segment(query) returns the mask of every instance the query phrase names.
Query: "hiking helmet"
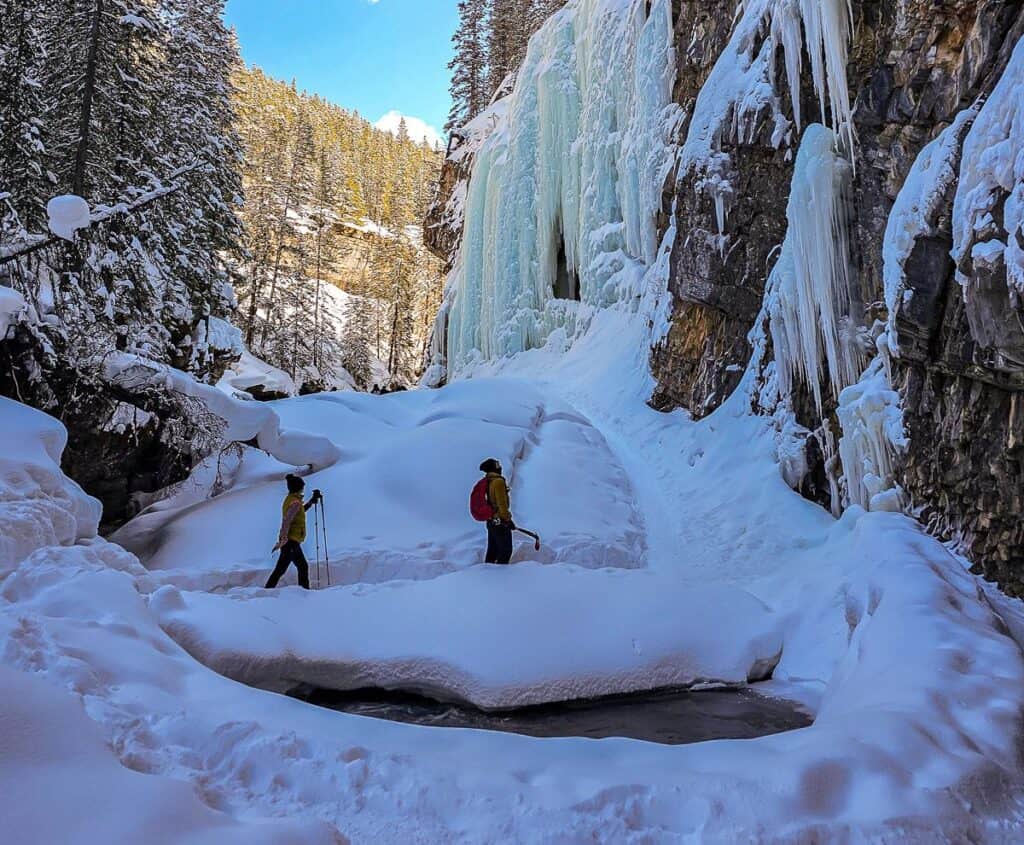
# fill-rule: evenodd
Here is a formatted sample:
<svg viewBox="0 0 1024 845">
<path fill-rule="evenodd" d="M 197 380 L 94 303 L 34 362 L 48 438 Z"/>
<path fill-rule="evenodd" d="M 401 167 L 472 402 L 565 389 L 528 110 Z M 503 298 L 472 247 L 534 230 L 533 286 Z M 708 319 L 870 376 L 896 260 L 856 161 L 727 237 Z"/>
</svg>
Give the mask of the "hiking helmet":
<svg viewBox="0 0 1024 845">
<path fill-rule="evenodd" d="M 493 458 L 489 458 L 482 463 L 479 468 L 481 472 L 488 473 L 493 472 L 500 473 L 501 469 L 500 462 Z"/>
<path fill-rule="evenodd" d="M 303 479 L 293 474 L 288 474 L 286 477 L 287 488 L 290 493 L 295 493 L 300 492 L 305 488 L 305 483 Z"/>
</svg>

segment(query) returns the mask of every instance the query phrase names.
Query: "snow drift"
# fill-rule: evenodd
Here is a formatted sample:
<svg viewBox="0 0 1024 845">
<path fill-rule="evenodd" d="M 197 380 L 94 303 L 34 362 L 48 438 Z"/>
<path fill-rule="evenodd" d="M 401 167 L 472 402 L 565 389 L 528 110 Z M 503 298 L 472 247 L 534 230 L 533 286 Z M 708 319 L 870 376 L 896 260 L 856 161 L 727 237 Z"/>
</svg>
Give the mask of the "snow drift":
<svg viewBox="0 0 1024 845">
<path fill-rule="evenodd" d="M 766 607 L 749 593 L 728 586 L 694 587 L 672 577 L 650 573 L 600 571 L 522 563 L 508 568 L 479 568 L 427 581 L 390 584 L 383 587 L 307 593 L 294 590 L 228 598 L 205 594 L 183 594 L 169 586 L 154 595 L 151 604 L 166 631 L 206 665 L 238 681 L 284 692 L 301 684 L 336 690 L 368 688 L 399 689 L 494 710 L 696 684 L 741 684 L 769 676 L 782 651 L 781 638 Z M 723 606 L 729 608 L 735 620 L 725 638 L 719 622 Z"/>
</svg>

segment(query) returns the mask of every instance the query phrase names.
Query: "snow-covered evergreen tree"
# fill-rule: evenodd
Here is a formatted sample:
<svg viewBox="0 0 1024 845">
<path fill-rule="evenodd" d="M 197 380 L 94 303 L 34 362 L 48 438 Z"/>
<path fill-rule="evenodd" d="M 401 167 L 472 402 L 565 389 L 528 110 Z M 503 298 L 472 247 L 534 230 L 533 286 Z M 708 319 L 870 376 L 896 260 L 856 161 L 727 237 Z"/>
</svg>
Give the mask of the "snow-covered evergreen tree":
<svg viewBox="0 0 1024 845">
<path fill-rule="evenodd" d="M 241 157 L 232 100 L 231 75 L 237 63 L 238 48 L 223 22 L 224 0 L 164 0 L 168 31 L 165 84 L 162 101 L 165 105 L 164 126 L 165 173 L 189 167 L 188 173 L 180 178 L 182 186 L 160 209 L 174 220 L 189 220 L 188 226 L 172 226 L 169 234 L 175 242 L 177 259 L 175 272 L 189 294 L 189 308 L 198 318 L 224 314 L 232 307 L 231 272 L 241 255 L 242 225 L 237 213 L 242 191 L 239 168 Z M 209 351 L 203 348 L 192 351 L 196 369 L 203 372 L 208 366 Z"/>
<path fill-rule="evenodd" d="M 16 217 L 8 222 L 11 227 L 38 231 L 44 219 L 45 204 L 49 197 L 49 180 L 45 167 L 45 150 L 43 137 L 45 101 L 42 77 L 45 54 L 37 4 L 31 0 L 0 0 L 0 95 L 0 193 L 10 194 L 4 209 L 14 209 Z"/>
</svg>

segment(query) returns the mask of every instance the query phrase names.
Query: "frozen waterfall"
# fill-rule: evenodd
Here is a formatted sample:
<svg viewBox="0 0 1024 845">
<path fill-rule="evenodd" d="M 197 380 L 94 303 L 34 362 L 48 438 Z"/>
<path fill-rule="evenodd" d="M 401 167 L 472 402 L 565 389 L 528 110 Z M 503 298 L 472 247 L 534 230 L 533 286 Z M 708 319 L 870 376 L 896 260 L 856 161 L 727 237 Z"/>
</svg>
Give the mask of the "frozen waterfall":
<svg viewBox="0 0 1024 845">
<path fill-rule="evenodd" d="M 655 263 L 660 242 L 656 223 L 664 181 L 674 160 L 670 136 L 678 108 L 671 104 L 674 61 L 671 0 L 580 0 L 557 13 L 534 36 L 500 122 L 478 151 L 465 203 L 465 224 L 459 253 L 449 281 L 447 347 L 449 372 L 458 373 L 476 360 L 498 358 L 544 345 L 553 332 L 564 331 L 570 338 L 584 329 L 594 309 L 637 302 L 643 294 L 646 270 Z"/>
</svg>

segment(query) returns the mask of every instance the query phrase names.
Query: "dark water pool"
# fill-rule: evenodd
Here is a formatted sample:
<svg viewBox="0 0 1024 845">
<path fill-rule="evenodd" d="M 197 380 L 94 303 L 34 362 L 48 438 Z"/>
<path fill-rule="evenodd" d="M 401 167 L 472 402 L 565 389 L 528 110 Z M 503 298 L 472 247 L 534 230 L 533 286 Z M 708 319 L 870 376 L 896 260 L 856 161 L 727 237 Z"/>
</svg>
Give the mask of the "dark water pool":
<svg viewBox="0 0 1024 845">
<path fill-rule="evenodd" d="M 347 713 L 427 726 L 472 728 L 516 733 L 537 737 L 625 737 L 672 745 L 685 744 L 708 740 L 753 738 L 809 726 L 813 719 L 792 702 L 760 695 L 749 690 L 720 689 L 696 691 L 667 691 L 543 705 L 492 713 L 403 693 L 378 690 L 340 692 L 325 690 L 301 690 L 290 694 L 309 703 Z"/>
</svg>

